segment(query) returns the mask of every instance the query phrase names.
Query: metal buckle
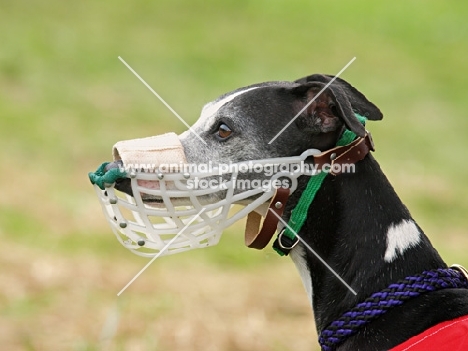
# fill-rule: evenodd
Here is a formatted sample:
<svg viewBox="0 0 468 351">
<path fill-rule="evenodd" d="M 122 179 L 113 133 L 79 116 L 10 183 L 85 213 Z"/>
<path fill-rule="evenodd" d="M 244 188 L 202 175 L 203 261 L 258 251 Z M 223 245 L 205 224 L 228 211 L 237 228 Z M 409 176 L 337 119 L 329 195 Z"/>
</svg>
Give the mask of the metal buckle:
<svg viewBox="0 0 468 351">
<path fill-rule="evenodd" d="M 449 267 L 452 268 L 459 270 L 468 281 L 468 270 L 464 267 L 461 265 L 457 264 L 453 264 Z"/>
<path fill-rule="evenodd" d="M 282 240 L 284 232 L 286 228 L 283 228 L 280 233 L 279 233 L 277 238 L 278 244 L 282 249 L 291 251 L 299 242 L 299 241 L 296 236 L 295 239 L 291 239 L 287 237 L 286 238 L 291 241 L 295 240 L 294 241 L 290 247 L 283 245 Z"/>
<path fill-rule="evenodd" d="M 375 147 L 373 139 L 371 133 L 367 130 L 366 129 L 366 133 L 368 137 L 369 143 L 370 141 L 371 151 L 375 151 Z"/>
</svg>

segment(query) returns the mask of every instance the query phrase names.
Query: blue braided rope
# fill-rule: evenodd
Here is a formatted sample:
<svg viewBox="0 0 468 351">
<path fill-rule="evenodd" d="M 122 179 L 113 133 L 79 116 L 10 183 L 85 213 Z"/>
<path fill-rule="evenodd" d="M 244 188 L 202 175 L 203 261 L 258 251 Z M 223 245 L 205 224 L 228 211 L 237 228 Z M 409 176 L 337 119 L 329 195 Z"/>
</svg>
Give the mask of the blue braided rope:
<svg viewBox="0 0 468 351">
<path fill-rule="evenodd" d="M 427 271 L 417 275 L 404 278 L 396 283 L 390 284 L 387 288 L 375 293 L 331 323 L 327 328 L 322 331 L 319 337 L 319 342 L 323 351 L 332 351 L 347 338 L 355 334 L 363 326 L 387 312 L 390 308 L 401 305 L 406 301 L 425 293 L 448 288 L 463 288 L 468 289 L 468 282 L 461 272 L 457 270 L 448 268 L 450 269 L 438 269 Z"/>
</svg>

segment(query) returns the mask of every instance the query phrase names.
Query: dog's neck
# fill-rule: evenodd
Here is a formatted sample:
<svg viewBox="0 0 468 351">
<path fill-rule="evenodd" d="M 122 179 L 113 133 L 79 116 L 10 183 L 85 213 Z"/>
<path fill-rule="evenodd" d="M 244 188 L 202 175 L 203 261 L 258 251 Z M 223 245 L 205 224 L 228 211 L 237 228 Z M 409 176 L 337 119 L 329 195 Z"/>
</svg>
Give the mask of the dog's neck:
<svg viewBox="0 0 468 351">
<path fill-rule="evenodd" d="M 317 328 L 319 332 L 335 319 L 371 294 L 382 289 L 401 278 L 430 269 L 446 266 L 428 239 L 412 219 L 408 210 L 402 203 L 373 157 L 369 155 L 362 161 L 356 164 L 355 173 L 327 177 L 309 209 L 308 217 L 299 234 L 333 269 L 346 282 L 356 291 L 356 296 L 326 267 L 308 250 L 301 246 L 296 247 L 290 254 L 301 274 L 305 287 L 311 298 Z M 291 198 L 290 204 L 297 203 L 299 192 Z"/>
</svg>

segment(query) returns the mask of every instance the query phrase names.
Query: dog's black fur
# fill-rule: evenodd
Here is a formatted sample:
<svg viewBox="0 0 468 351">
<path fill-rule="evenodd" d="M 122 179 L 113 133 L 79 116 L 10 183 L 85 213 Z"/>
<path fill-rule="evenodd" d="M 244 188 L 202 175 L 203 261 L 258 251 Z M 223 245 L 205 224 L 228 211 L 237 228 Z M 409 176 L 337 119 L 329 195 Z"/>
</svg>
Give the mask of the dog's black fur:
<svg viewBox="0 0 468 351">
<path fill-rule="evenodd" d="M 356 165 L 356 174 L 345 174 L 335 177 L 327 177 L 310 208 L 307 220 L 299 234 L 347 282 L 358 292 L 356 297 L 310 253 L 306 250 L 306 259 L 312 277 L 314 314 L 318 332 L 361 301 L 399 279 L 431 269 L 447 267 L 425 235 L 417 246 L 406 250 L 403 254 L 390 263 L 385 262 L 382 257 L 386 244 L 386 232 L 389 225 L 411 218 L 409 211 L 401 202 L 373 157 L 370 155 Z M 391 310 L 363 328 L 355 335 L 345 341 L 337 350 L 386 350 L 401 343 L 411 337 L 440 322 L 468 314 L 468 291 L 464 289 L 448 289 L 423 295 Z"/>
<path fill-rule="evenodd" d="M 404 277 L 420 273 L 426 270 L 448 267 L 420 229 L 422 239 L 417 246 L 408 249 L 389 264 L 383 260 L 386 244 L 386 233 L 390 225 L 406 220 L 412 219 L 411 214 L 399 198 L 380 168 L 373 156 L 369 154 L 365 159 L 357 163 L 354 174 L 343 174 L 336 177 L 330 176 L 326 178 L 309 209 L 309 215 L 299 234 L 347 282 L 358 290 L 355 297 L 312 253 L 305 251 L 306 259 L 312 279 L 314 315 L 318 332 L 324 329 L 327 325 L 373 293 Z M 346 340 L 337 350 L 387 350 L 422 332 L 437 323 L 468 314 L 468 289 L 448 289 L 423 295 L 391 310 L 363 328 L 355 335 Z M 345 91 L 354 111 L 375 120 L 381 118 L 380 111 L 360 93 L 345 82 L 339 79 L 340 89 Z M 326 84 L 330 77 L 317 75 L 301 79 L 297 82 L 319 81 Z M 300 193 L 296 192 L 288 205 L 288 212 L 297 204 Z M 337 100 L 343 97 L 337 94 Z M 353 127 L 345 121 L 347 127 Z"/>
<path fill-rule="evenodd" d="M 383 259 L 387 244 L 387 233 L 390 226 L 412 218 L 408 210 L 400 200 L 371 154 L 356 164 L 355 173 L 326 177 L 309 210 L 309 215 L 299 234 L 358 293 L 356 297 L 344 285 L 307 250 L 303 250 L 303 255 L 309 270 L 313 289 L 312 302 L 318 333 L 335 319 L 375 292 L 402 278 L 428 270 L 447 266 L 419 227 L 420 239 L 416 245 L 408 248 L 389 262 Z M 237 90 L 258 87 L 253 90 L 249 90 L 223 105 L 208 119 L 195 123 L 194 130 L 208 143 L 205 149 L 193 135 L 185 134 L 180 137 L 189 162 L 198 163 L 209 160 L 222 162 L 297 155 L 309 148 L 325 150 L 333 148 L 346 127 L 362 137 L 366 131 L 355 116 L 355 111 L 371 120 L 379 120 L 383 117 L 379 109 L 362 94 L 344 80 L 338 79 L 329 86 L 271 146 L 266 143 L 331 80 L 331 76 L 315 74 L 292 82 L 273 82 L 259 84 Z M 339 346 L 337 350 L 388 350 L 437 323 L 468 314 L 468 289 L 447 289 L 425 294 L 390 310 L 381 317 L 367 325 Z M 284 216 L 287 221 L 308 181 L 306 176 L 299 178 L 299 186 L 289 200 Z M 221 139 L 216 133 L 220 123 L 226 123 L 233 132 L 229 138 Z M 129 191 L 125 184 L 120 184 L 122 190 Z M 225 94 L 215 101 L 219 101 L 230 94 Z"/>
</svg>

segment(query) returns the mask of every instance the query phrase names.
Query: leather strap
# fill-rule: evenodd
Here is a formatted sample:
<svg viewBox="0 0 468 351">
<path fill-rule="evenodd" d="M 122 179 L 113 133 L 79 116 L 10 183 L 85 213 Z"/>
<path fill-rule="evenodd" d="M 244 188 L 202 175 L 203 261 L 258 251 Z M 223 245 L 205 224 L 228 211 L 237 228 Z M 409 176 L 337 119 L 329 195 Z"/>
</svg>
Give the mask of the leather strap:
<svg viewBox="0 0 468 351">
<path fill-rule="evenodd" d="M 284 211 L 290 192 L 288 188 L 278 187 L 268 207 L 267 213 L 261 229 L 259 231 L 262 216 L 254 211 L 249 213 L 247 219 L 245 233 L 245 243 L 247 247 L 261 250 L 269 243 L 276 231 L 279 219 L 270 211 L 274 211 L 280 218 Z"/>
<path fill-rule="evenodd" d="M 330 166 L 330 170 L 329 173 L 335 176 L 341 173 L 345 164 L 354 164 L 363 159 L 370 151 L 374 151 L 374 144 L 371 136 L 369 132 L 367 132 L 364 138 L 358 138 L 349 144 L 344 146 L 339 146 L 321 153 L 321 154 L 313 156 L 315 166 L 319 170 L 323 170 L 324 166 Z M 334 167 L 334 165 L 338 165 L 341 167 Z"/>
</svg>

